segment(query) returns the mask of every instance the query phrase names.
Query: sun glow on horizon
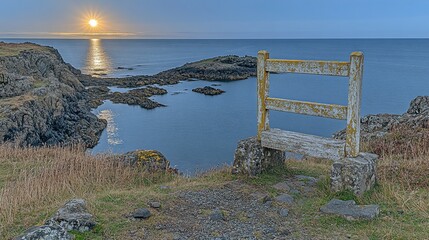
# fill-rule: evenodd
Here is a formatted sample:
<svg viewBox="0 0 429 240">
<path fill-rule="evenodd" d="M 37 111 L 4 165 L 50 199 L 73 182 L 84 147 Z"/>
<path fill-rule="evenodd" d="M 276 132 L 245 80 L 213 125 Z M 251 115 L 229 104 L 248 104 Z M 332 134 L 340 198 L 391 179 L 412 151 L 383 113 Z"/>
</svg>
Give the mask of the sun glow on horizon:
<svg viewBox="0 0 429 240">
<path fill-rule="evenodd" d="M 90 19 L 88 23 L 90 26 L 90 27 L 94 28 L 98 26 L 98 20 L 94 19 Z"/>
</svg>

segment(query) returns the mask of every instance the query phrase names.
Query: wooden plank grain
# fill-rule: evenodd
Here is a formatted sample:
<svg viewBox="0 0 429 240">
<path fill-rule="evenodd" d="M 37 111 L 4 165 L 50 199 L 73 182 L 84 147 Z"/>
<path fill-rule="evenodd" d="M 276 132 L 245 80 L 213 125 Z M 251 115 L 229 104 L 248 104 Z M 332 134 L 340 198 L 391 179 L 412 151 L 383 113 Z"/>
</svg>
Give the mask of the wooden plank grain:
<svg viewBox="0 0 429 240">
<path fill-rule="evenodd" d="M 293 132 L 276 129 L 270 129 L 270 130 L 262 132 L 261 137 L 261 142 L 262 146 L 268 148 L 283 151 L 303 154 L 309 156 L 334 160 L 339 160 L 345 157 L 345 153 L 344 148 L 345 144 L 345 140 L 338 140 L 330 138 L 326 138 L 307 134 Z"/>
<path fill-rule="evenodd" d="M 350 56 L 350 74 L 349 81 L 348 104 L 347 118 L 346 137 L 346 155 L 349 157 L 357 157 L 360 151 L 360 113 L 361 105 L 362 87 L 363 65 L 364 57 L 361 52 L 353 52 Z"/>
<path fill-rule="evenodd" d="M 331 61 L 323 61 L 301 60 L 294 60 L 272 59 L 268 59 L 266 62 L 266 71 L 270 72 L 283 73 L 290 73 L 313 74 L 322 75 L 341 76 L 345 77 L 349 76 L 349 70 L 350 64 L 349 62 Z"/>
<path fill-rule="evenodd" d="M 268 96 L 269 90 L 269 73 L 265 69 L 266 61 L 269 57 L 269 53 L 266 51 L 259 51 L 257 61 L 257 97 L 258 95 L 257 104 L 257 139 L 260 140 L 261 136 L 261 131 L 269 129 L 269 110 L 267 110 L 265 104 L 265 100 Z"/>
<path fill-rule="evenodd" d="M 266 109 L 272 110 L 290 112 L 307 115 L 317 116 L 336 119 L 345 120 L 347 119 L 347 106 L 343 106 L 334 104 L 326 104 L 309 102 L 292 100 L 275 98 L 266 98 Z"/>
</svg>

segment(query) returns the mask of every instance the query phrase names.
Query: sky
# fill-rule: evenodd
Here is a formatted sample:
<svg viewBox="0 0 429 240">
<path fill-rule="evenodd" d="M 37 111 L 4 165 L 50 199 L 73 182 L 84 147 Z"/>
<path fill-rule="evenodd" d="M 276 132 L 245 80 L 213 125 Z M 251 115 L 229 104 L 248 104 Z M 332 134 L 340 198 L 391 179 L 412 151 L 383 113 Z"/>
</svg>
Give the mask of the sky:
<svg viewBox="0 0 429 240">
<path fill-rule="evenodd" d="M 107 38 L 141 38 L 230 39 L 309 38 L 429 38 L 429 0 L 255 0 L 0 0 L 0 38 L 89 38 L 94 35 Z M 89 18 L 98 18 L 100 25 L 95 29 L 89 29 L 88 24 Z"/>
</svg>

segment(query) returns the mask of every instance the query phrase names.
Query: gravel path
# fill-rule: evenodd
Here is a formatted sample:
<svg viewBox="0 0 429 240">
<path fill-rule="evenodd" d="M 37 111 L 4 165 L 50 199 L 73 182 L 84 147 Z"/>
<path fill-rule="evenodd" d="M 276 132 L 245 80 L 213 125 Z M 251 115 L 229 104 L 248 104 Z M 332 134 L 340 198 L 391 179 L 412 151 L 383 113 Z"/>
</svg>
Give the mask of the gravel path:
<svg viewBox="0 0 429 240">
<path fill-rule="evenodd" d="M 276 196 L 272 196 L 264 189 L 238 181 L 229 182 L 221 186 L 201 190 L 177 192 L 172 199 L 165 202 L 160 210 L 150 209 L 156 212 L 158 219 L 153 229 L 149 227 L 145 229 L 146 234 L 137 236 L 135 232 L 130 234 L 130 239 L 181 239 L 290 239 L 310 239 L 305 227 L 301 226 L 299 217 L 289 210 L 296 204 L 300 204 L 300 199 L 315 194 L 317 179 L 304 176 L 295 176 L 272 186 L 277 192 Z"/>
</svg>

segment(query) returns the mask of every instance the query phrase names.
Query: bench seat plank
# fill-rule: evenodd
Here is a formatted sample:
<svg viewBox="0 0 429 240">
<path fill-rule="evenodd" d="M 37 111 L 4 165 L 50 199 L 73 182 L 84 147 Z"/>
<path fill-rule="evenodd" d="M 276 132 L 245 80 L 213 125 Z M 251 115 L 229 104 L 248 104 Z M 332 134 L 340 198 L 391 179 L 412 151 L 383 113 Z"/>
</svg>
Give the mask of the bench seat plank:
<svg viewBox="0 0 429 240">
<path fill-rule="evenodd" d="M 297 153 L 314 157 L 323 158 L 334 160 L 339 160 L 344 158 L 345 152 L 345 141 L 328 138 L 306 134 L 294 132 L 286 131 L 278 129 L 271 129 L 267 131 L 262 131 L 261 138 L 261 142 L 262 146 L 267 148 L 290 152 Z"/>
</svg>

